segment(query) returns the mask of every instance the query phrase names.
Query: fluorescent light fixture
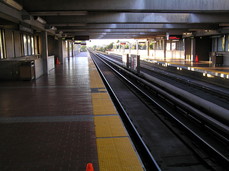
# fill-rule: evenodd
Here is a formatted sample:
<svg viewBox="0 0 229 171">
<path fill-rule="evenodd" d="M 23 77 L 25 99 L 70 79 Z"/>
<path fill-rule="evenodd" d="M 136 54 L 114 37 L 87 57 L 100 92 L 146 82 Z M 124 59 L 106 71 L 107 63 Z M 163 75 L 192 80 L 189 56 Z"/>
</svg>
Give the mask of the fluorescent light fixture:
<svg viewBox="0 0 229 171">
<path fill-rule="evenodd" d="M 51 28 L 52 30 L 56 30 L 58 29 L 54 26 L 52 26 Z"/>
<path fill-rule="evenodd" d="M 77 16 L 86 15 L 89 13 L 86 11 L 43 11 L 39 12 L 31 12 L 30 14 L 34 16 Z"/>
<path fill-rule="evenodd" d="M 34 19 L 39 22 L 43 24 L 44 24 L 48 23 L 43 19 L 40 17 L 35 17 Z"/>
</svg>

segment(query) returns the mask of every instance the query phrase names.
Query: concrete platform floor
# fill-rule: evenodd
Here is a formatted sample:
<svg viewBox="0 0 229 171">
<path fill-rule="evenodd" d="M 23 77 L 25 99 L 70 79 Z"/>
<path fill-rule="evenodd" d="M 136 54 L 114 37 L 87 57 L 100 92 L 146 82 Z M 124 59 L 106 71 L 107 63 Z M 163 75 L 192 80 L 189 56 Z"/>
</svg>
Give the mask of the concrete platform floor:
<svg viewBox="0 0 229 171">
<path fill-rule="evenodd" d="M 94 169 L 98 171 L 98 158 L 94 125 L 92 112 L 91 95 L 91 91 L 89 82 L 88 57 L 79 57 L 68 59 L 64 65 L 59 65 L 46 76 L 44 76 L 35 81 L 8 81 L 0 82 L 0 170 L 3 171 L 25 171 L 29 170 L 34 171 L 76 171 L 85 170 L 87 163 L 93 163 Z"/>
<path fill-rule="evenodd" d="M 115 170 L 126 171 L 124 170 L 139 171 L 144 169 L 128 134 L 99 74 L 93 62 L 86 52 L 84 52 L 75 57 L 66 58 L 65 63 L 58 66 L 47 75 L 33 81 L 8 81 L 0 82 L 0 171 L 85 171 L 87 163 L 92 163 L 95 171 L 111 171 Z"/>
</svg>

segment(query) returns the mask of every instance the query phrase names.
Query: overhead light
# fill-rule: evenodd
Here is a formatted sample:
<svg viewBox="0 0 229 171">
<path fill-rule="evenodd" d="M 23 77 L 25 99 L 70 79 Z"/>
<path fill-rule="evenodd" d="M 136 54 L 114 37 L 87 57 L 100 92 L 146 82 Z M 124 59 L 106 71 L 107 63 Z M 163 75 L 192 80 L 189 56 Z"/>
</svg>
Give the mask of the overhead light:
<svg viewBox="0 0 229 171">
<path fill-rule="evenodd" d="M 2 0 L 3 2 L 12 7 L 20 11 L 21 10 L 24 8 L 19 4 L 13 0 Z"/>
<path fill-rule="evenodd" d="M 72 23 L 60 24 L 56 23 L 58 24 L 53 24 L 51 25 L 58 26 L 86 26 L 86 24 L 84 23 Z"/>
<path fill-rule="evenodd" d="M 34 19 L 39 22 L 43 24 L 44 24 L 48 23 L 43 19 L 40 17 L 35 17 Z"/>
<path fill-rule="evenodd" d="M 52 26 L 51 28 L 52 30 L 56 30 L 58 29 L 54 26 Z"/>
</svg>

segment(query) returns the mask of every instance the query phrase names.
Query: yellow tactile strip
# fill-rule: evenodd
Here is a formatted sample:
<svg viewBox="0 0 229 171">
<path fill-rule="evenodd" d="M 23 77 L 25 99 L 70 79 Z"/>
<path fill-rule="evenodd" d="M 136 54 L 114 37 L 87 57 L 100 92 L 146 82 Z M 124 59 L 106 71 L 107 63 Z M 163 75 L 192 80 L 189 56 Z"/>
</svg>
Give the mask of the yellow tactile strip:
<svg viewBox="0 0 229 171">
<path fill-rule="evenodd" d="M 123 125 L 118 115 L 114 115 L 116 116 L 98 116 L 94 118 L 95 127 L 96 131 L 96 137 L 121 137 L 128 136 L 124 128 L 123 130 Z"/>
<path fill-rule="evenodd" d="M 99 163 L 100 171 L 139 171 L 143 170 L 139 162 L 139 160 L 135 152 L 129 139 L 129 138 L 106 138 L 104 139 L 97 139 L 97 145 L 98 151 Z"/>
<path fill-rule="evenodd" d="M 89 63 L 90 81 L 92 100 L 94 119 L 95 128 L 98 154 L 100 171 L 139 171 L 143 170 L 142 165 L 128 135 L 110 97 L 94 64 L 89 57 Z"/>
<path fill-rule="evenodd" d="M 112 102 L 109 98 L 107 99 L 103 99 L 93 98 L 92 96 L 93 111 L 94 115 L 104 115 L 113 114 L 117 114 L 117 112 Z"/>
<path fill-rule="evenodd" d="M 89 64 L 90 80 L 90 84 L 91 88 L 105 88 L 105 87 L 101 78 L 100 77 L 99 73 L 98 73 L 96 68 L 92 60 L 89 58 Z"/>
</svg>

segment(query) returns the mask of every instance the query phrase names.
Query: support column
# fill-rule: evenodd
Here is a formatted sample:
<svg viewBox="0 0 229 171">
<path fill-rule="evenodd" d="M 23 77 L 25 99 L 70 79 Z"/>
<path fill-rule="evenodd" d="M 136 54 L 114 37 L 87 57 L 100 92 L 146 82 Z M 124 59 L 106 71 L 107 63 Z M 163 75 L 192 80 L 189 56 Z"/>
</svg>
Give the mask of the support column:
<svg viewBox="0 0 229 171">
<path fill-rule="evenodd" d="M 67 57 L 70 58 L 70 43 L 71 42 L 67 41 Z"/>
<path fill-rule="evenodd" d="M 72 50 L 72 57 L 74 57 L 74 50 L 73 52 L 74 48 L 74 42 L 73 41 L 71 42 L 72 46 L 71 44 Z"/>
<path fill-rule="evenodd" d="M 63 42 L 62 38 L 60 38 L 58 39 L 58 43 L 59 51 L 58 49 L 59 53 L 58 51 L 59 55 L 59 60 L 62 64 L 64 62 L 63 55 L 64 57 L 63 50 Z"/>
<path fill-rule="evenodd" d="M 148 58 L 150 55 L 149 50 L 150 52 L 150 48 L 149 41 L 147 38 L 146 46 L 147 54 Z"/>
<path fill-rule="evenodd" d="M 140 54 L 139 53 L 138 48 L 138 40 L 136 40 L 136 55 Z"/>
<path fill-rule="evenodd" d="M 191 38 L 191 61 L 195 61 L 196 51 L 196 46 L 195 48 L 196 45 L 195 40 L 196 42 L 195 38 Z"/>
<path fill-rule="evenodd" d="M 164 46 L 163 44 L 164 48 L 164 61 L 166 61 L 166 53 L 167 41 L 165 37 L 164 42 Z"/>
<path fill-rule="evenodd" d="M 41 42 L 42 46 L 41 44 L 42 49 L 41 56 L 42 54 L 43 66 L 43 70 L 44 74 L 48 74 L 48 43 L 47 32 L 45 31 L 44 30 L 41 34 Z"/>
</svg>

